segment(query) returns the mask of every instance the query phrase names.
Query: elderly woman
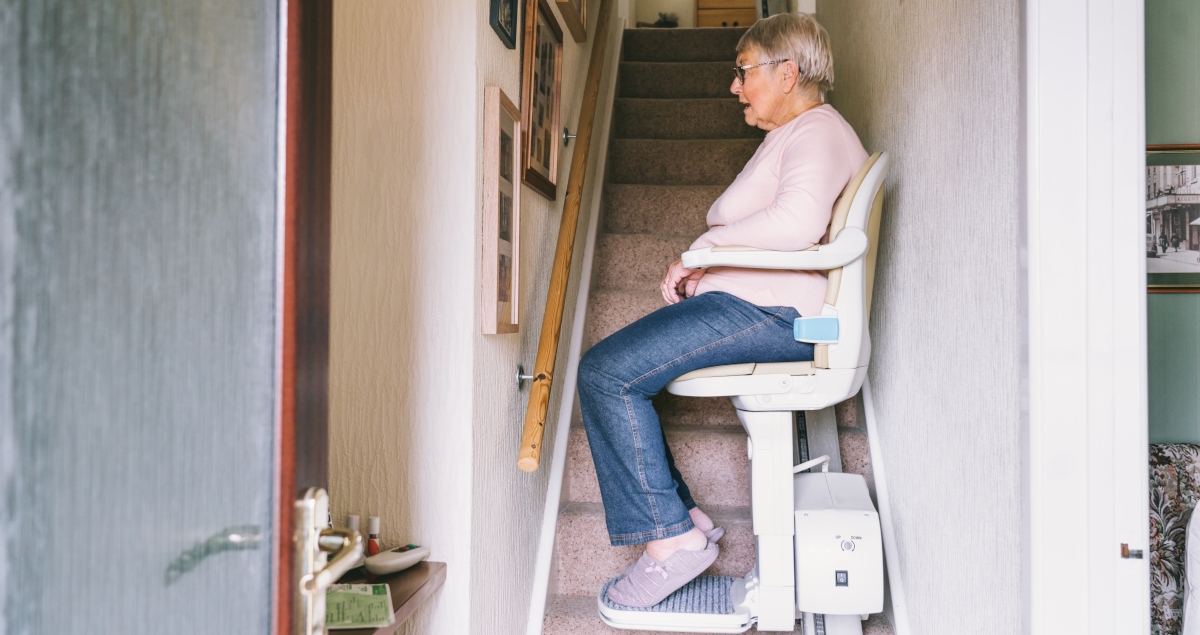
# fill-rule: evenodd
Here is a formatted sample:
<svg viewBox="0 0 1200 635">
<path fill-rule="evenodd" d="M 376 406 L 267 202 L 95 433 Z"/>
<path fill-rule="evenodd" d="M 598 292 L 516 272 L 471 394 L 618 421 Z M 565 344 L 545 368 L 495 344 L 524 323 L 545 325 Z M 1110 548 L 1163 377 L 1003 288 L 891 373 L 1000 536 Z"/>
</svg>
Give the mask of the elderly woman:
<svg viewBox="0 0 1200 635">
<path fill-rule="evenodd" d="M 720 268 L 689 271 L 677 260 L 668 266 L 660 288 L 667 306 L 631 324 L 592 347 L 579 365 L 579 393 L 583 417 L 596 468 L 612 546 L 646 544 L 646 552 L 608 592 L 610 601 L 638 608 L 656 604 L 714 564 L 722 531 L 696 505 L 672 458 L 650 399 L 679 375 L 704 367 L 749 362 L 789 362 L 813 360 L 813 346 L 793 339 L 794 319 L 821 314 L 827 279 L 821 273 Z M 832 85 L 833 67 L 827 32 L 808 15 L 781 14 L 755 23 L 737 44 L 736 76 L 730 88 L 742 105 L 746 123 L 769 132 L 753 157 L 707 213 L 708 231 L 692 242 L 691 249 L 725 245 L 741 245 L 781 251 L 803 250 L 823 240 L 837 197 L 868 157 L 852 128 L 823 98 Z"/>
</svg>

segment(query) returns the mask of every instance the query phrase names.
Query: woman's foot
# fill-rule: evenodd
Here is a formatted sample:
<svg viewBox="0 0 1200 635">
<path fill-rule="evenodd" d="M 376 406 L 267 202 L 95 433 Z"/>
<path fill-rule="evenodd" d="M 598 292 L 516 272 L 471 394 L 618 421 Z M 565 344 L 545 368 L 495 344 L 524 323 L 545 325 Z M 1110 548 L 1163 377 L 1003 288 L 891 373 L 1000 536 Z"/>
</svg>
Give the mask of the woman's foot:
<svg viewBox="0 0 1200 635">
<path fill-rule="evenodd" d="M 703 551 L 708 543 L 707 538 L 703 531 L 695 527 L 686 533 L 670 538 L 655 540 L 646 543 L 646 553 L 652 558 L 659 561 L 665 561 L 680 550 L 695 551 Z"/>
<path fill-rule="evenodd" d="M 709 542 L 717 542 L 724 536 L 725 530 L 720 527 L 714 527 L 714 523 L 711 518 L 697 507 L 693 507 L 689 512 L 694 525 L 704 533 Z"/>
<path fill-rule="evenodd" d="M 661 602 L 668 596 L 694 579 L 715 562 L 720 548 L 714 543 L 706 543 L 703 549 L 697 550 L 679 548 L 669 557 L 664 560 L 658 560 L 645 553 L 608 592 L 608 599 L 619 605 L 642 608 L 653 606 Z"/>
</svg>

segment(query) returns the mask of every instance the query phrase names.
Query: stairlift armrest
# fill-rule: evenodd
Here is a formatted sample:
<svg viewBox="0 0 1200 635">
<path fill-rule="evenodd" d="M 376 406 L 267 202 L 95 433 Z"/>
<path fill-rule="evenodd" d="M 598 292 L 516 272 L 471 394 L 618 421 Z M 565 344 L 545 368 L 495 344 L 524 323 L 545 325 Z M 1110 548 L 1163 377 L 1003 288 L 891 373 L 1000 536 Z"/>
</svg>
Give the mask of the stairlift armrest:
<svg viewBox="0 0 1200 635">
<path fill-rule="evenodd" d="M 809 250 L 788 252 L 759 249 L 751 247 L 723 246 L 696 249 L 682 253 L 682 265 L 689 270 L 716 266 L 760 269 L 789 270 L 805 270 L 810 271 L 835 269 L 846 265 L 862 257 L 868 251 L 869 241 L 864 232 L 858 228 L 848 227 L 839 232 L 834 241 Z"/>
</svg>

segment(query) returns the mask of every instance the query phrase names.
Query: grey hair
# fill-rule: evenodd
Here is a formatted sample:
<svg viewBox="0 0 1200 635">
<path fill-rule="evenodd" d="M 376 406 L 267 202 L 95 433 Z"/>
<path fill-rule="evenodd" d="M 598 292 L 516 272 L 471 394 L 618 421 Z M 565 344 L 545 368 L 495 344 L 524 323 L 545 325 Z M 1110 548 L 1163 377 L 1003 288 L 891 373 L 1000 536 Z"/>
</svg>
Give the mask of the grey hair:
<svg viewBox="0 0 1200 635">
<path fill-rule="evenodd" d="M 817 86 L 823 102 L 826 92 L 832 89 L 834 77 L 833 59 L 828 33 L 812 16 L 805 14 L 782 13 L 755 22 L 740 39 L 736 51 L 740 54 L 750 49 L 758 49 L 770 60 L 788 59 L 796 63 L 799 69 L 799 80 L 802 86 Z"/>
</svg>

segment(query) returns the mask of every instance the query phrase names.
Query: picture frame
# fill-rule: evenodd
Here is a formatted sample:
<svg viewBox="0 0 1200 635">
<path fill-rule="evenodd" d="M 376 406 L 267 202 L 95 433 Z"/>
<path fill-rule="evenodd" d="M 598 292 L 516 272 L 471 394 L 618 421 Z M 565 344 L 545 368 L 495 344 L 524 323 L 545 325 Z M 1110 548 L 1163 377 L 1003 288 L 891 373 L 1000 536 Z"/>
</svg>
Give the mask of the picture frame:
<svg viewBox="0 0 1200 635">
<path fill-rule="evenodd" d="M 563 33 L 547 0 L 526 0 L 525 13 L 521 110 L 523 118 L 522 153 L 522 182 L 539 194 L 552 201 L 556 199 L 559 150 L 561 139 L 559 109 L 560 105 Z"/>
<path fill-rule="evenodd" d="M 489 23 L 499 38 L 508 49 L 515 49 L 516 45 L 519 25 L 519 10 L 520 6 L 518 0 L 490 0 L 490 14 Z"/>
<path fill-rule="evenodd" d="M 485 91 L 484 166 L 481 275 L 482 333 L 487 334 L 519 333 L 520 263 L 520 233 L 521 183 L 518 177 L 521 164 L 520 142 L 522 127 L 522 114 L 498 86 L 486 86 Z"/>
<path fill-rule="evenodd" d="M 1155 150 L 1150 147 L 1147 154 L 1145 226 L 1147 267 L 1147 289 L 1149 293 L 1200 293 L 1200 152 L 1182 148 Z"/>
<path fill-rule="evenodd" d="M 575 42 L 580 43 L 587 42 L 587 0 L 554 0 L 561 16 Z"/>
</svg>

